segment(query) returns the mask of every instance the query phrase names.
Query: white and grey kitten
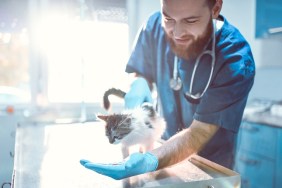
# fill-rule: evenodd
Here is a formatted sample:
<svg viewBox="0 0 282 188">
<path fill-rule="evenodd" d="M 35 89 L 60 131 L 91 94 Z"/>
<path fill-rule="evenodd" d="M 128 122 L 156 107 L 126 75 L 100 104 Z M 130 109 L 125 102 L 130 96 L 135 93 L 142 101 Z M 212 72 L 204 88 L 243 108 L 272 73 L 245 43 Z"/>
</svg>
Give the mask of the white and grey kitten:
<svg viewBox="0 0 282 188">
<path fill-rule="evenodd" d="M 164 132 L 166 125 L 166 123 L 163 118 L 159 116 L 150 103 L 144 103 L 143 105 L 134 109 L 125 111 L 119 114 L 103 115 L 98 115 L 98 117 L 106 122 L 105 127 L 105 131 L 110 143 L 113 144 L 117 144 L 122 143 L 122 154 L 125 159 L 129 154 L 129 150 L 130 146 L 137 145 L 141 147 L 140 151 L 144 152 L 152 150 L 156 141 L 160 140 L 162 135 Z"/>
</svg>

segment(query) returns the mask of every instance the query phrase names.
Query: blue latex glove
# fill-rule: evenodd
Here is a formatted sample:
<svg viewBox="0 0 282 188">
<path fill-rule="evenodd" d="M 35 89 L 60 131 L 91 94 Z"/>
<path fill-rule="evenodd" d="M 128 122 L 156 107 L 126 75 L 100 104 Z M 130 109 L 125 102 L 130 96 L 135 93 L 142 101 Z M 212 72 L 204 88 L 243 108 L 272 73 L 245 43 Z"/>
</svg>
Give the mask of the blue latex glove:
<svg viewBox="0 0 282 188">
<path fill-rule="evenodd" d="M 139 77 L 134 81 L 132 83 L 130 89 L 126 94 L 124 98 L 125 102 L 125 108 L 130 109 L 137 107 L 146 102 L 152 103 L 153 101 L 150 89 L 146 80 L 147 79 L 141 78 L 143 77 Z"/>
<path fill-rule="evenodd" d="M 154 171 L 157 169 L 158 165 L 158 159 L 152 154 L 148 152 L 144 154 L 140 153 L 134 153 L 127 158 L 127 159 L 122 162 L 115 164 L 105 164 L 93 163 L 87 160 L 80 160 L 80 162 L 84 167 L 94 171 L 100 174 L 108 176 L 114 179 L 118 180 L 129 177 Z"/>
</svg>

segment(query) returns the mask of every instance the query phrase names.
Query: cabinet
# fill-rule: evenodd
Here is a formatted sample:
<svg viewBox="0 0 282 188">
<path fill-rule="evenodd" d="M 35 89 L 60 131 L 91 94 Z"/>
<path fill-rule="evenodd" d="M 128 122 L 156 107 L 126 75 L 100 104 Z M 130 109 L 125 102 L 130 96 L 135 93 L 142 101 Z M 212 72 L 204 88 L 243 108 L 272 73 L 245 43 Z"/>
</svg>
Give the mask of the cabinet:
<svg viewBox="0 0 282 188">
<path fill-rule="evenodd" d="M 282 184 L 282 161 L 282 127 L 277 126 L 273 126 L 261 123 L 246 120 L 242 122 L 239 132 L 237 146 L 236 161 L 235 166 L 235 170 L 241 174 L 242 188 L 280 188 Z"/>
<path fill-rule="evenodd" d="M 8 186 L 3 186 L 4 183 L 10 183 L 12 179 L 13 167 L 14 159 L 15 135 L 17 123 L 19 119 L 19 117 L 12 115 L 6 115 L 4 116 L 0 116 L 0 186 L 6 187 Z"/>
<path fill-rule="evenodd" d="M 277 37 L 282 38 L 282 0 L 257 0 L 256 3 L 256 38 L 262 38 Z"/>
</svg>

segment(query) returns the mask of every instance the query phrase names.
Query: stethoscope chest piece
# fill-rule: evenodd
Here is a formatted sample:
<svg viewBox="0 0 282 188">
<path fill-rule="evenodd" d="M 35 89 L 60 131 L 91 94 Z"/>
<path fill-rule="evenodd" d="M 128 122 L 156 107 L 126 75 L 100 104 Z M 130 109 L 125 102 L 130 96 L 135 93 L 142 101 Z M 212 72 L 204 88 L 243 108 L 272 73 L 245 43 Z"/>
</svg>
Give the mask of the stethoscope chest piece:
<svg viewBox="0 0 282 188">
<path fill-rule="evenodd" d="M 180 78 L 178 76 L 175 80 L 173 77 L 170 81 L 170 86 L 173 90 L 177 91 L 181 89 L 182 85 L 182 82 Z"/>
<path fill-rule="evenodd" d="M 174 63 L 173 76 L 170 80 L 170 88 L 176 91 L 180 90 L 182 86 L 182 82 L 178 75 L 178 59 L 176 55 L 174 58 Z"/>
</svg>

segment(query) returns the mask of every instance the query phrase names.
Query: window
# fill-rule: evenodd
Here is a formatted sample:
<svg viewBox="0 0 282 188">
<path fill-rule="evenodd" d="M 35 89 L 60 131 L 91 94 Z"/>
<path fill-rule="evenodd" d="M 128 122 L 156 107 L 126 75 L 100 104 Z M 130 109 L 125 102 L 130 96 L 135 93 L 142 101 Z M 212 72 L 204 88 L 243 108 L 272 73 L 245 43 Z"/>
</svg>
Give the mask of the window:
<svg viewBox="0 0 282 188">
<path fill-rule="evenodd" d="M 102 1 L 94 0 L 89 1 L 65 0 L 52 0 L 44 1 L 40 0 L 30 1 L 23 1 L 13 0 L 10 4 L 6 5 L 6 1 L 1 3 L 1 10 L 0 27 L 0 103 L 31 103 L 37 106 L 42 106 L 53 103 L 91 103 L 96 102 L 101 103 L 104 91 L 114 86 L 121 88 L 127 87 L 128 81 L 126 73 L 124 72 L 128 57 L 128 37 L 128 22 L 126 4 L 126 0 L 106 0 Z M 21 2 L 21 9 L 19 7 L 17 2 Z M 6 17 L 9 19 L 3 21 Z"/>
<path fill-rule="evenodd" d="M 118 1 L 123 3 L 117 4 L 117 1 L 103 1 L 100 3 L 93 1 L 93 4 L 88 3 L 82 4 L 64 11 L 60 9 L 54 8 L 44 12 L 41 20 L 36 25 L 37 41 L 44 58 L 43 62 L 47 65 L 42 69 L 42 76 L 46 78 L 46 93 L 48 102 L 53 103 L 101 102 L 103 93 L 111 87 L 115 86 L 123 88 L 127 81 L 127 76 L 124 71 L 128 56 L 128 32 L 127 15 L 125 5 L 125 1 Z"/>
<path fill-rule="evenodd" d="M 29 40 L 27 28 L 27 0 L 18 1 L 14 0 L 8 1 L 1 1 L 0 4 L 0 104 L 6 104 L 10 105 L 27 103 L 30 102 L 30 86 L 29 63 Z"/>
<path fill-rule="evenodd" d="M 30 102 L 30 90 L 29 83 L 30 79 L 29 74 L 29 55 L 28 38 L 27 33 L 25 29 L 21 31 L 15 32 L 10 32 L 8 31 L 4 32 L 0 32 L 0 104 L 13 104 L 26 103 Z"/>
</svg>

